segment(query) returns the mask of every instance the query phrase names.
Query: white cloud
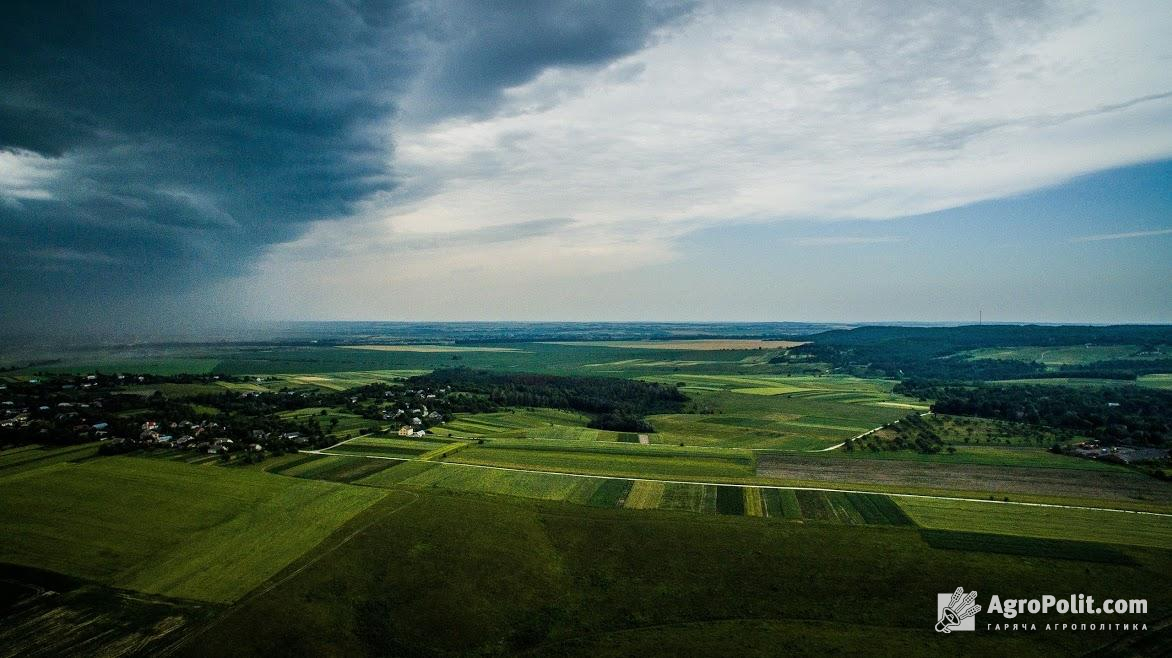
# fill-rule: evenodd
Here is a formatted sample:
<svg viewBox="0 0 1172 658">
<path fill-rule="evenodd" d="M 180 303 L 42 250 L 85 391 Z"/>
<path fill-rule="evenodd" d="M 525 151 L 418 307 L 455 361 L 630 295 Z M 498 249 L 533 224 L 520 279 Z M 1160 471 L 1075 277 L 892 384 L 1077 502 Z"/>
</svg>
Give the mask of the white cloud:
<svg viewBox="0 0 1172 658">
<path fill-rule="evenodd" d="M 1073 238 L 1069 241 L 1076 243 L 1081 242 L 1089 242 L 1106 241 L 1147 237 L 1168 235 L 1172 235 L 1172 229 L 1159 229 L 1157 230 L 1148 230 L 1084 236 Z"/>
<path fill-rule="evenodd" d="M 23 150 L 8 150 L 0 149 L 0 200 L 15 202 L 22 200 L 49 200 L 54 198 L 49 186 L 60 174 L 62 162 Z"/>
<path fill-rule="evenodd" d="M 348 239 L 359 245 L 406 239 L 442 240 L 444 236 L 555 217 L 573 220 L 559 235 L 523 239 L 514 245 L 466 245 L 429 263 L 468 263 L 483 278 L 539 277 L 549 268 L 628 268 L 672 258 L 671 240 L 696 229 L 728 222 L 902 217 L 1022 193 L 1092 171 L 1172 156 L 1172 14 L 1161 0 L 1088 3 L 927 3 L 916 8 L 900 3 L 715 3 L 699 11 L 688 23 L 656 36 L 649 47 L 600 69 L 553 69 L 505 93 L 504 105 L 492 117 L 396 126 L 395 170 L 406 183 L 393 202 L 374 200 L 345 232 L 326 222 L 294 244 L 271 253 L 260 281 L 315 276 L 341 267 L 361 279 L 361 272 L 374 273 L 381 287 L 405 285 L 419 264 L 388 273 L 377 257 L 324 261 L 315 269 L 289 265 L 317 246 L 335 248 Z M 434 289 L 462 290 L 458 277 L 440 268 L 429 273 Z"/>
<path fill-rule="evenodd" d="M 826 236 L 824 237 L 807 237 L 795 239 L 794 243 L 799 246 L 828 246 L 853 245 L 886 244 L 904 242 L 904 238 L 892 236 Z"/>
</svg>

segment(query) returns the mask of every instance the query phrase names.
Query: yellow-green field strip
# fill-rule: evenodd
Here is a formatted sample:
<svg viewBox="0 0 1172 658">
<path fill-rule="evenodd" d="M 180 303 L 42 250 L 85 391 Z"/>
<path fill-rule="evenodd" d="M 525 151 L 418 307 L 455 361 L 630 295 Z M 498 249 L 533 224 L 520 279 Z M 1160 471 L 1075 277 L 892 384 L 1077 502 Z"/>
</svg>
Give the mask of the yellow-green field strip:
<svg viewBox="0 0 1172 658">
<path fill-rule="evenodd" d="M 869 494 L 878 494 L 898 498 L 962 502 L 1058 509 L 1113 512 L 1157 517 L 1172 518 L 1172 513 L 1100 507 L 1017 501 L 993 500 L 937 495 L 883 492 L 871 490 L 824 487 L 794 486 L 750 483 L 744 482 L 714 482 L 589 474 L 550 470 L 530 469 L 455 462 L 439 462 L 417 458 L 405 458 L 373 455 L 343 454 L 326 452 L 332 448 L 347 442 L 344 441 L 329 448 L 318 450 L 299 451 L 303 453 L 390 460 L 404 462 L 424 462 L 441 465 L 521 473 L 556 475 L 583 478 L 624 480 L 638 482 L 726 487 L 754 487 L 762 489 Z"/>
</svg>

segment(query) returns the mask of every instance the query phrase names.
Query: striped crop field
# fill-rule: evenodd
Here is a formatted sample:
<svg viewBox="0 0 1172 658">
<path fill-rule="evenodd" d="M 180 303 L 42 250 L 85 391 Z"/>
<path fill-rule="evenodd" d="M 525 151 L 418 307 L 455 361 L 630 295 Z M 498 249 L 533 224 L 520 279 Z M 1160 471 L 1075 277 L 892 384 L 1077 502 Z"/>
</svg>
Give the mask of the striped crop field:
<svg viewBox="0 0 1172 658">
<path fill-rule="evenodd" d="M 431 437 L 407 438 L 360 437 L 335 446 L 330 447 L 327 451 L 332 454 L 364 455 L 405 459 L 428 459 L 449 454 L 466 444 Z"/>
<path fill-rule="evenodd" d="M 716 497 L 718 487 L 709 485 L 670 483 L 665 486 L 665 491 L 660 504 L 660 509 L 676 510 L 713 515 L 716 511 Z"/>
<path fill-rule="evenodd" d="M 763 495 L 763 490 L 755 487 L 747 487 L 743 489 L 745 515 L 750 516 L 762 517 L 766 516 L 766 510 Z"/>
<path fill-rule="evenodd" d="M 305 459 L 299 459 L 288 462 L 269 472 L 292 477 L 350 483 L 374 474 L 393 466 L 396 462 L 389 460 L 379 460 L 356 457 L 309 454 Z"/>
<path fill-rule="evenodd" d="M 386 487 L 401 486 L 445 489 L 455 491 L 504 495 L 544 500 L 556 500 L 593 506 L 618 507 L 634 510 L 666 510 L 696 513 L 775 518 L 780 520 L 855 525 L 914 525 L 910 518 L 887 495 L 839 492 L 802 491 L 746 486 L 720 485 L 520 471 L 500 468 L 484 468 L 457 463 L 419 462 L 396 463 L 390 460 L 370 460 L 396 464 L 394 468 L 382 468 L 364 477 L 344 480 L 365 485 Z M 322 473 L 345 472 L 343 464 L 333 461 L 292 462 L 283 473 L 303 477 L 323 477 Z M 325 460 L 345 460 L 340 456 L 328 456 Z"/>
<path fill-rule="evenodd" d="M 631 509 L 656 509 L 661 504 L 665 490 L 665 483 L 650 481 L 636 481 L 631 488 L 624 506 Z"/>
</svg>

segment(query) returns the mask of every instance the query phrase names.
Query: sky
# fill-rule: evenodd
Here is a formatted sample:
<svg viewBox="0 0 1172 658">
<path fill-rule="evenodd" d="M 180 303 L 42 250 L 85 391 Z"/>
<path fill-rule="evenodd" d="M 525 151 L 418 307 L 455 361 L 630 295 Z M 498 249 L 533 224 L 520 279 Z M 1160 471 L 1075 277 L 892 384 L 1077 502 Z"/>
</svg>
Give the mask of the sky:
<svg viewBox="0 0 1172 658">
<path fill-rule="evenodd" d="M 1172 12 L 1163 0 L 968 2 L 504 2 L 334 2 L 317 3 L 6 3 L 0 38 L 0 329 L 43 330 L 85 327 L 138 332 L 272 320 L 578 320 L 1172 322 Z"/>
</svg>

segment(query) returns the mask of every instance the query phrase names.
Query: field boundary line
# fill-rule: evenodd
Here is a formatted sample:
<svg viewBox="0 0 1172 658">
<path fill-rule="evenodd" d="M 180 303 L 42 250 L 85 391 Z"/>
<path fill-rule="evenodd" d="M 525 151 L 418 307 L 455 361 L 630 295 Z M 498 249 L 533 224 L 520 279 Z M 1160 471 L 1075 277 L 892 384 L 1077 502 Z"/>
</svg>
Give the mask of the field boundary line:
<svg viewBox="0 0 1172 658">
<path fill-rule="evenodd" d="M 160 649 L 159 655 L 171 655 L 216 626 L 233 611 L 242 606 L 284 584 L 307 569 L 344 546 L 359 535 L 368 530 L 377 523 L 416 503 L 420 498 L 419 494 L 408 490 L 394 490 L 400 493 L 410 494 L 411 498 L 403 503 L 380 515 L 350 533 L 335 544 L 321 552 L 279 579 L 258 587 L 236 601 L 228 605 L 213 619 L 205 625 L 168 646 Z M 393 494 L 389 490 L 383 499 Z M 328 541 L 328 536 L 323 542 Z"/>
<path fill-rule="evenodd" d="M 881 495 L 892 497 L 1023 506 L 1045 508 L 1112 512 L 1172 518 L 1172 513 L 1167 513 L 1126 509 L 1018 501 L 1012 501 L 923 494 L 896 493 L 857 489 L 777 485 L 767 484 L 715 482 L 576 473 L 456 462 L 432 461 L 415 458 L 403 458 L 373 455 L 363 455 L 330 453 L 323 450 L 301 451 L 302 452 L 326 455 L 390 460 L 404 462 L 422 462 L 446 466 L 455 466 L 523 473 L 557 475 L 584 478 L 625 480 L 635 482 L 643 481 L 708 486 L 749 487 L 780 490 L 850 493 Z"/>
<path fill-rule="evenodd" d="M 874 428 L 840 443 L 829 447 L 820 449 L 803 451 L 793 451 L 796 452 L 828 452 L 843 447 L 847 441 L 854 441 L 863 438 L 883 429 L 901 422 L 902 419 L 898 419 L 889 423 Z M 930 411 L 919 413 L 920 418 L 934 414 Z"/>
<path fill-rule="evenodd" d="M 332 449 L 354 440 L 371 436 L 373 436 L 381 432 L 385 432 L 389 431 L 389 426 L 381 429 L 377 432 L 370 432 L 345 439 L 337 443 L 322 449 L 323 450 Z M 301 452 L 313 452 L 311 451 L 298 451 Z"/>
</svg>

